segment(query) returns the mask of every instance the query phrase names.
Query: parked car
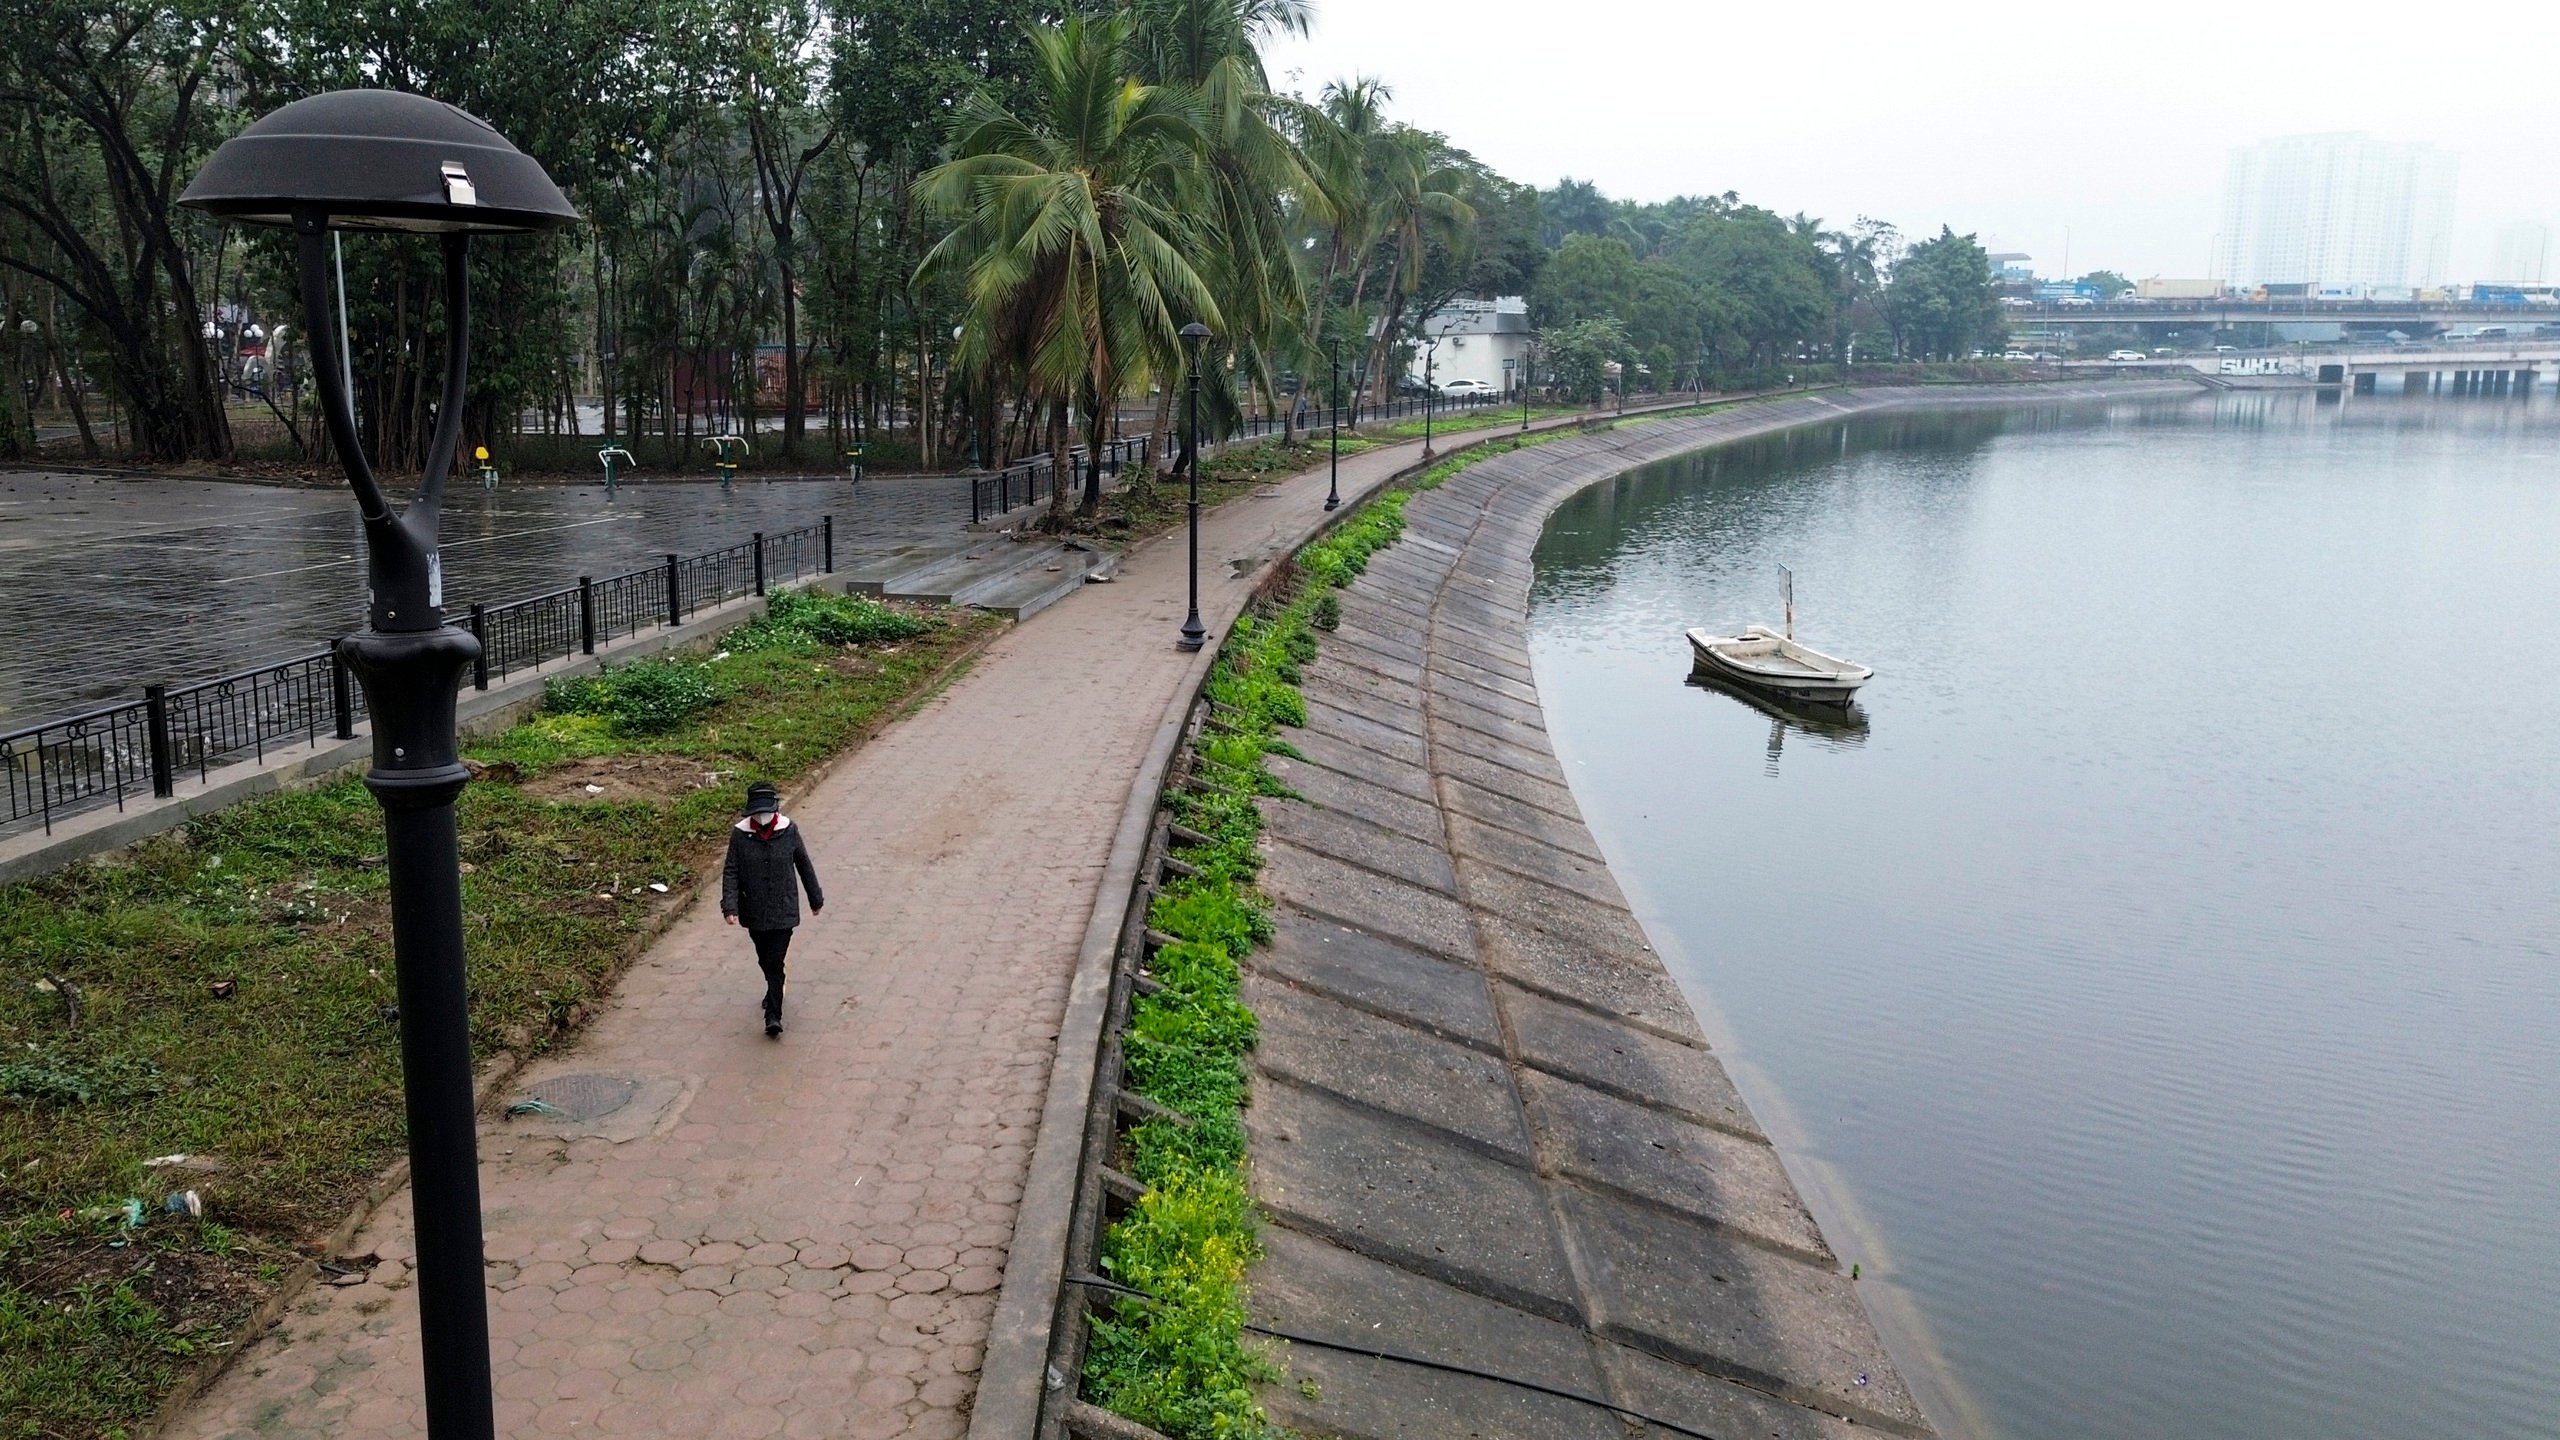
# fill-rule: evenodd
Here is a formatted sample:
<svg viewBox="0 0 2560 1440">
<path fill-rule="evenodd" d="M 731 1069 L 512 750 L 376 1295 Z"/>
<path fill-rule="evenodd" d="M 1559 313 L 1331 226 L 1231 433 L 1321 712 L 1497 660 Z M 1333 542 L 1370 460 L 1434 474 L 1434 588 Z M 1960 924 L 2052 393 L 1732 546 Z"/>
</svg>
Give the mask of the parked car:
<svg viewBox="0 0 2560 1440">
<path fill-rule="evenodd" d="M 1498 387 L 1485 380 L 1461 377 L 1441 382 L 1438 387 L 1441 394 L 1450 397 L 1471 397 L 1496 393 Z"/>
<path fill-rule="evenodd" d="M 2110 352 L 2107 357 L 2108 361 L 2120 363 L 2144 361 L 2148 358 L 2142 351 L 2128 349 L 2119 349 Z"/>
<path fill-rule="evenodd" d="M 2033 362 L 2036 358 L 2032 353 L 2020 350 L 2012 349 L 2004 352 L 2001 358 L 2006 361 L 2015 362 Z"/>
</svg>

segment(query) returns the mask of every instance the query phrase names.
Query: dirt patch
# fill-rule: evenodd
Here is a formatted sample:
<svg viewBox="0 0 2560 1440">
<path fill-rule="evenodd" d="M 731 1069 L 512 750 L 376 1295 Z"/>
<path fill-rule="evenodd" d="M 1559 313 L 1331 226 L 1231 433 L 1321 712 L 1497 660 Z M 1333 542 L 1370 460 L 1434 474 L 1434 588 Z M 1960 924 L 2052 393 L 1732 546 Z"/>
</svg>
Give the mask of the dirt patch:
<svg viewBox="0 0 2560 1440">
<path fill-rule="evenodd" d="M 163 1323 L 179 1336 L 221 1333 L 243 1320 L 270 1288 L 257 1274 L 259 1263 L 283 1257 L 249 1241 L 236 1241 L 232 1254 L 218 1255 L 193 1247 L 196 1236 L 165 1236 L 157 1245 L 137 1236 L 134 1242 L 118 1247 L 96 1239 L 73 1239 L 15 1255 L 0 1273 L 0 1286 L 56 1305 L 123 1287 L 158 1313 Z M 183 1219 L 162 1225 L 192 1225 Z"/>
<path fill-rule="evenodd" d="M 662 755 L 583 757 L 554 766 L 519 784 L 524 794 L 559 803 L 606 803 L 640 801 L 664 806 L 684 794 L 725 783 L 731 777 L 690 758 Z"/>
</svg>

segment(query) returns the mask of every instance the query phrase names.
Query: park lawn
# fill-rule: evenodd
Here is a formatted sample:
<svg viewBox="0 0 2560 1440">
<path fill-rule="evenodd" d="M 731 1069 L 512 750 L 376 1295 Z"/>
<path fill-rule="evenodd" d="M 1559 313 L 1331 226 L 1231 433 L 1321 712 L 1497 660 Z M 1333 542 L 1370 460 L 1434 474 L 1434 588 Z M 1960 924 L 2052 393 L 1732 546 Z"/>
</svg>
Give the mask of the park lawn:
<svg viewBox="0 0 2560 1440">
<path fill-rule="evenodd" d="M 130 1434 L 290 1276 L 405 1146 L 380 814 L 356 779 L 253 799 L 110 858 L 0 890 L 0 1435 L 69 1440 Z M 475 1055 L 482 1061 L 557 1047 L 667 920 L 717 871 L 720 843 L 750 777 L 791 784 L 950 680 L 1004 622 L 973 611 L 911 611 L 840 599 L 807 608 L 865 620 L 858 643 L 835 645 L 776 622 L 730 632 L 715 659 L 643 662 L 611 673 L 664 684 L 555 689 L 555 702 L 611 711 L 625 691 L 667 703 L 622 715 L 547 712 L 466 752 L 483 770 L 459 802 Z M 165 1213 L 164 1197 L 184 1187 L 201 1192 L 203 1219 Z M 147 1157 L 210 1156 L 220 1168 L 146 1170 Z M 146 1218 L 128 1227 L 128 1196 Z"/>
</svg>

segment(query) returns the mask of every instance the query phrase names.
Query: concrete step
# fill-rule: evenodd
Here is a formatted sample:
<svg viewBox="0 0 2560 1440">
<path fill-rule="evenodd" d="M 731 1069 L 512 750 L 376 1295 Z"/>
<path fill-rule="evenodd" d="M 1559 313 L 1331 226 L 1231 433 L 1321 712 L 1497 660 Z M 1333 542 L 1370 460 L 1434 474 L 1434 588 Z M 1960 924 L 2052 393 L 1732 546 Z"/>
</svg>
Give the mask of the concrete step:
<svg viewBox="0 0 2560 1440">
<path fill-rule="evenodd" d="M 887 593 L 904 581 L 984 542 L 978 537 L 955 535 L 902 543 L 886 549 L 866 552 L 838 573 L 848 592 L 876 597 Z"/>
<path fill-rule="evenodd" d="M 1040 547 L 1035 555 L 1006 574 L 993 576 L 958 593 L 954 602 L 1023 620 L 1074 592 L 1091 579 L 1108 576 L 1119 561 L 1119 552 L 1059 544 Z"/>
<path fill-rule="evenodd" d="M 1017 540 L 1009 535 L 976 538 L 965 548 L 945 554 L 886 579 L 882 593 L 887 597 L 941 604 L 953 603 L 957 593 L 1013 571 L 1053 544 Z"/>
</svg>

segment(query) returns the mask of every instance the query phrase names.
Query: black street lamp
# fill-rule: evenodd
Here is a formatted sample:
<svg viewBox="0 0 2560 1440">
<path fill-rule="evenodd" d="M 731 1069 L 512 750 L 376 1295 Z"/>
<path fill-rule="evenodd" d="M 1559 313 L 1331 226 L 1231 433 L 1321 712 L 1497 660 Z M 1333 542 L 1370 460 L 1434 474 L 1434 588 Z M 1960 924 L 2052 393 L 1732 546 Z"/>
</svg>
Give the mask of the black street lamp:
<svg viewBox="0 0 2560 1440">
<path fill-rule="evenodd" d="M 1202 444 L 1199 412 L 1202 350 L 1212 331 L 1196 320 L 1179 332 L 1191 355 L 1188 404 L 1189 456 L 1188 540 L 1189 544 L 1189 609 L 1177 643 L 1183 651 L 1197 651 L 1204 646 L 1207 634 L 1199 613 L 1199 478 Z"/>
<path fill-rule="evenodd" d="M 1341 391 L 1341 366 L 1338 338 L 1328 341 L 1331 410 L 1329 494 L 1324 507 L 1328 512 L 1337 509 L 1341 503 L 1338 486 Z"/>
<path fill-rule="evenodd" d="M 329 232 L 348 229 L 438 235 L 442 248 L 448 348 L 444 386 L 421 489 L 405 510 L 392 510 L 361 448 L 346 372 L 330 363 L 314 364 L 325 422 L 362 514 L 368 550 L 369 628 L 339 641 L 338 653 L 364 686 L 374 725 L 374 764 L 365 782 L 384 811 L 413 1198 L 427 1429 L 433 1440 L 494 1440 L 455 804 L 469 775 L 459 758 L 455 708 L 461 681 L 481 652 L 476 638 L 444 623 L 438 537 L 440 502 L 460 441 L 468 357 L 467 241 L 472 233 L 513 234 L 564 227 L 580 218 L 540 166 L 476 117 L 435 100 L 388 90 L 345 90 L 309 97 L 275 111 L 217 149 L 179 202 L 235 223 L 291 228 L 307 336 L 327 333 Z"/>
</svg>

